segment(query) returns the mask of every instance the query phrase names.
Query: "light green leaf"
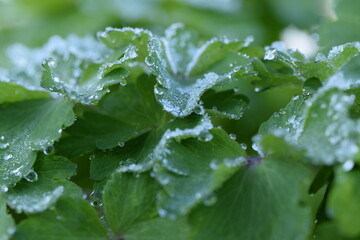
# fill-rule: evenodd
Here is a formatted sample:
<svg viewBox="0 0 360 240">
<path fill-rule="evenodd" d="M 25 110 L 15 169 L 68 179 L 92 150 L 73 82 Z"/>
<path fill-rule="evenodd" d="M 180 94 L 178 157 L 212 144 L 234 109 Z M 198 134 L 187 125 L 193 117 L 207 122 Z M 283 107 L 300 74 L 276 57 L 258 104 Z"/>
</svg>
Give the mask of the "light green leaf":
<svg viewBox="0 0 360 240">
<path fill-rule="evenodd" d="M 61 195 L 66 195 L 82 198 L 82 192 L 80 188 L 72 182 L 66 180 L 75 174 L 76 170 L 76 165 L 67 160 L 66 158 L 54 156 L 43 156 L 38 158 L 34 166 L 34 170 L 30 170 L 23 181 L 19 182 L 15 187 L 10 189 L 7 194 L 8 205 L 19 213 L 23 212 L 28 213 L 34 213 L 44 211 L 55 203 Z"/>
<path fill-rule="evenodd" d="M 195 210 L 191 216 L 191 226 L 193 226 L 193 239 L 206 239 L 210 240 L 215 239 L 229 240 L 238 239 L 265 240 L 294 239 L 303 240 L 308 239 L 311 221 L 310 213 L 310 209 L 301 205 L 302 189 L 302 184 L 307 177 L 307 171 L 302 167 L 294 163 L 275 159 L 264 159 L 259 163 L 254 163 L 253 166 L 241 168 L 220 190 L 216 192 L 217 200 L 216 204 L 210 207 L 206 206 L 202 206 Z"/>
<path fill-rule="evenodd" d="M 34 99 L 45 98 L 49 97 L 49 94 L 47 92 L 39 91 L 34 91 L 28 90 L 25 88 L 17 84 L 8 82 L 0 82 L 0 104 L 1 104 L 5 102 L 17 102 L 30 99 Z"/>
<path fill-rule="evenodd" d="M 90 36 L 80 38 L 72 35 L 64 39 L 58 36 L 51 37 L 43 47 L 35 49 L 31 49 L 19 44 L 14 45 L 8 49 L 8 54 L 12 64 L 10 70 L 6 72 L 5 76 L 9 81 L 20 85 L 31 90 L 38 90 L 42 91 L 44 90 L 40 85 L 42 68 L 41 65 L 45 59 L 52 58 L 56 59 L 57 56 L 61 56 L 68 61 L 76 57 L 78 65 L 73 67 L 74 73 L 75 75 L 79 74 L 81 61 L 85 66 L 89 62 L 95 62 L 104 57 L 109 51 L 92 37 Z"/>
<path fill-rule="evenodd" d="M 12 217 L 7 212 L 6 203 L 4 195 L 1 190 L 0 192 L 0 239 L 3 240 L 8 240 L 12 236 L 15 231 L 15 223 Z"/>
<path fill-rule="evenodd" d="M 61 98 L 56 100 L 50 99 L 44 99 L 32 100 L 4 105 L 0 105 L 0 140 L 1 144 L 0 153 L 0 174 L 3 178 L 0 178 L 0 185 L 7 185 L 16 182 L 28 173 L 36 158 L 36 151 L 43 150 L 47 147 L 52 145 L 61 135 L 62 128 L 69 126 L 74 122 L 74 114 L 72 110 L 73 104 L 65 99 Z"/>
<path fill-rule="evenodd" d="M 46 60 L 43 65 L 45 69 L 43 72 L 41 86 L 53 92 L 57 92 L 63 94 L 72 99 L 80 102 L 84 104 L 90 104 L 96 102 L 109 92 L 108 87 L 115 84 L 122 82 L 129 73 L 123 66 L 125 62 L 138 56 L 133 48 L 129 48 L 125 51 L 124 56 L 114 62 L 106 63 L 101 64 L 100 60 L 83 59 L 78 57 L 77 55 L 56 55 Z"/>
<path fill-rule="evenodd" d="M 28 216 L 30 217 L 19 224 L 16 232 L 13 238 L 15 240 L 72 240 L 76 239 L 99 240 L 106 240 L 107 236 L 106 232 L 96 212 L 85 200 L 66 197 L 61 197 L 56 204 L 54 210 L 48 210 L 39 214 Z"/>
<path fill-rule="evenodd" d="M 345 172 L 342 168 L 338 168 L 335 174 L 335 179 L 333 187 L 329 197 L 328 204 L 328 209 L 332 217 L 337 224 L 339 230 L 346 236 L 351 237 L 357 237 L 360 233 L 360 224 L 359 226 L 360 218 L 360 207 L 358 203 L 360 200 L 360 192 L 358 187 L 360 183 L 360 174 L 357 170 L 349 172 Z"/>
<path fill-rule="evenodd" d="M 286 108 L 275 114 L 265 123 L 261 126 L 259 132 L 261 136 L 269 133 L 284 139 L 299 152 L 303 151 L 305 157 L 315 164 L 323 164 L 330 165 L 338 162 L 343 163 L 354 159 L 359 150 L 358 146 L 359 138 L 358 130 L 360 122 L 349 117 L 349 110 L 354 101 L 354 96 L 345 93 L 341 88 L 346 88 L 347 84 L 341 75 L 336 75 L 329 79 L 325 86 L 320 89 L 317 94 L 310 98 L 305 102 L 303 98 L 297 97 L 290 102 Z M 335 80 L 337 85 L 333 85 Z M 268 148 L 267 152 L 272 151 Z"/>
</svg>

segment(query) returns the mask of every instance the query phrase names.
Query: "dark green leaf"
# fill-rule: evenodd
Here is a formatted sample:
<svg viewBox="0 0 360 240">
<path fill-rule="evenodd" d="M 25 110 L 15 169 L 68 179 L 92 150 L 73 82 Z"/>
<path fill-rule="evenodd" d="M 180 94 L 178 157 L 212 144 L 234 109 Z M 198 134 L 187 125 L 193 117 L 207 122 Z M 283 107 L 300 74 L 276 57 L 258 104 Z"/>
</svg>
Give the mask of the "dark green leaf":
<svg viewBox="0 0 360 240">
<path fill-rule="evenodd" d="M 106 240 L 107 236 L 106 232 L 96 212 L 85 200 L 79 199 L 75 199 L 68 197 L 61 197 L 57 202 L 53 210 L 49 210 L 39 214 L 33 215 L 19 224 L 16 232 L 13 238 L 15 240 L 72 240 L 76 239 L 99 240 Z"/>
</svg>

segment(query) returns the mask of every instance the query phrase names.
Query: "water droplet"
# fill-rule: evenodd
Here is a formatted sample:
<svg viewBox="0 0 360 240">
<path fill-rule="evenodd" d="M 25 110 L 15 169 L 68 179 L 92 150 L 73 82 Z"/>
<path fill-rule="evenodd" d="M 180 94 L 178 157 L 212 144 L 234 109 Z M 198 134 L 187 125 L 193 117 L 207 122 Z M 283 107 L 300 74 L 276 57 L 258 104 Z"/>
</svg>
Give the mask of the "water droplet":
<svg viewBox="0 0 360 240">
<path fill-rule="evenodd" d="M 8 160 L 12 158 L 14 156 L 11 154 L 7 154 L 4 156 L 4 160 Z"/>
<path fill-rule="evenodd" d="M 90 198 L 90 204 L 94 207 L 101 207 L 103 205 L 101 199 L 96 196 L 94 190 L 92 193 L 91 191 Z"/>
<path fill-rule="evenodd" d="M 197 114 L 202 115 L 206 112 L 205 111 L 203 107 L 204 106 L 199 105 L 194 108 L 194 112 Z"/>
<path fill-rule="evenodd" d="M 2 136 L 1 135 L 0 140 L 5 140 L 5 138 L 6 137 Z"/>
<path fill-rule="evenodd" d="M 216 161 L 211 161 L 210 163 L 210 167 L 212 170 L 216 170 L 218 167 L 218 165 Z"/>
<path fill-rule="evenodd" d="M 274 49 L 270 49 L 266 50 L 264 58 L 264 60 L 273 60 L 275 57 L 276 50 Z"/>
<path fill-rule="evenodd" d="M 23 177 L 28 181 L 30 182 L 34 182 L 38 180 L 38 176 L 36 172 L 32 169 Z"/>
<path fill-rule="evenodd" d="M 52 153 L 53 152 L 53 148 L 50 144 L 50 146 L 48 146 L 43 149 L 43 153 L 46 155 L 48 155 Z"/>
<path fill-rule="evenodd" d="M 53 77 L 54 82 L 58 83 L 59 81 L 60 83 L 60 79 L 58 75 L 54 74 L 53 73 L 52 79 Z"/>
<path fill-rule="evenodd" d="M 1 187 L 0 185 L 0 192 L 7 192 L 8 191 L 8 187 L 6 185 L 2 185 Z"/>
<path fill-rule="evenodd" d="M 315 219 L 314 222 L 314 224 L 317 224 L 318 223 L 318 219 Z"/>
<path fill-rule="evenodd" d="M 4 149 L 8 147 L 9 145 L 9 143 L 0 143 L 0 149 Z"/>
<path fill-rule="evenodd" d="M 126 86 L 127 85 L 127 81 L 124 79 L 123 78 L 120 82 L 121 87 L 122 86 Z"/>
<path fill-rule="evenodd" d="M 57 216 L 56 217 L 57 220 L 62 220 L 62 216 L 59 215 Z"/>
<path fill-rule="evenodd" d="M 235 133 L 230 133 L 229 136 L 231 139 L 235 141 L 237 137 Z"/>
<path fill-rule="evenodd" d="M 120 147 L 124 147 L 125 146 L 125 142 L 120 141 L 119 143 L 118 141 L 118 146 Z"/>
<path fill-rule="evenodd" d="M 260 90 L 262 89 L 258 88 L 253 89 L 256 91 L 254 92 L 260 92 Z"/>
<path fill-rule="evenodd" d="M 154 65 L 155 61 L 155 59 L 151 56 L 147 56 L 145 59 L 145 63 L 149 66 L 150 66 Z"/>
<path fill-rule="evenodd" d="M 208 142 L 212 140 L 213 139 L 213 135 L 209 132 L 207 131 L 203 131 L 205 132 L 201 132 L 198 137 L 199 140 L 201 141 Z"/>
<path fill-rule="evenodd" d="M 241 143 L 240 145 L 243 150 L 246 150 L 247 148 L 247 144 L 245 143 Z"/>
<path fill-rule="evenodd" d="M 168 212 L 164 209 L 160 208 L 158 211 L 159 216 L 163 218 L 166 217 L 167 213 Z"/>
<path fill-rule="evenodd" d="M 164 90 L 161 88 L 163 87 L 161 87 L 157 85 L 156 85 L 154 89 L 154 93 L 158 95 L 163 95 L 164 94 Z"/>
<path fill-rule="evenodd" d="M 212 206 L 217 202 L 217 198 L 216 195 L 213 194 L 209 194 L 211 195 L 207 196 L 203 202 L 204 205 L 207 206 Z"/>
<path fill-rule="evenodd" d="M 54 59 L 50 58 L 47 63 L 48 63 L 48 66 L 53 67 L 57 66 L 56 65 L 56 63 Z"/>
<path fill-rule="evenodd" d="M 342 169 L 346 172 L 351 171 L 353 168 L 355 164 L 352 160 L 348 160 L 343 164 Z"/>
<path fill-rule="evenodd" d="M 15 227 L 10 227 L 7 229 L 7 232 L 9 235 L 13 235 L 15 233 L 16 229 Z"/>
</svg>

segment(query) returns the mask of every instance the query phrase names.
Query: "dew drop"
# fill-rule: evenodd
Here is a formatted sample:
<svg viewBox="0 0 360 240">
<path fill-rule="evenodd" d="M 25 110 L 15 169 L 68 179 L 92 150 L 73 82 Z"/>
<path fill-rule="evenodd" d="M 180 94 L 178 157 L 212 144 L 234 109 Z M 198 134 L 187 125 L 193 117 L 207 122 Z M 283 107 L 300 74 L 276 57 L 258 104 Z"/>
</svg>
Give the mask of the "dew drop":
<svg viewBox="0 0 360 240">
<path fill-rule="evenodd" d="M 213 139 L 213 135 L 209 132 L 207 131 L 203 131 L 205 132 L 201 132 L 198 137 L 199 140 L 201 141 L 208 142 L 212 140 Z"/>
<path fill-rule="evenodd" d="M 211 161 L 210 163 L 210 167 L 212 170 L 216 170 L 218 167 L 217 163 L 215 162 L 217 161 Z"/>
<path fill-rule="evenodd" d="M 8 147 L 9 145 L 9 143 L 0 143 L 0 149 L 4 149 Z"/>
<path fill-rule="evenodd" d="M 53 147 L 50 145 L 48 146 L 43 149 L 43 153 L 46 155 L 48 155 L 52 153 L 53 151 Z"/>
<path fill-rule="evenodd" d="M 276 50 L 274 49 L 268 49 L 265 53 L 264 60 L 273 60 L 275 58 L 275 54 Z"/>
<path fill-rule="evenodd" d="M 8 187 L 6 185 L 2 185 L 1 187 L 0 185 L 0 192 L 7 192 L 8 191 Z"/>
<path fill-rule="evenodd" d="M 208 196 L 207 196 L 203 202 L 204 205 L 207 206 L 212 206 L 217 202 L 217 198 L 216 195 L 212 194 Z"/>
<path fill-rule="evenodd" d="M 160 208 L 158 211 L 159 216 L 163 218 L 167 216 L 167 211 L 164 209 Z"/>
<path fill-rule="evenodd" d="M 124 79 L 123 78 L 120 82 L 121 87 L 122 86 L 126 86 L 127 85 L 127 81 Z"/>
<path fill-rule="evenodd" d="M 163 95 L 164 94 L 164 90 L 159 86 L 155 86 L 154 91 L 155 94 L 158 95 Z"/>
<path fill-rule="evenodd" d="M 48 63 L 48 66 L 53 67 L 57 66 L 56 65 L 56 63 L 54 59 L 50 58 L 47 63 Z"/>
<path fill-rule="evenodd" d="M 351 171 L 353 168 L 355 164 L 352 160 L 348 160 L 342 165 L 342 169 L 346 172 Z"/>
<path fill-rule="evenodd" d="M 235 141 L 237 137 L 235 133 L 230 133 L 229 136 L 231 139 Z"/>
<path fill-rule="evenodd" d="M 241 143 L 240 145 L 243 150 L 247 150 L 247 144 L 245 143 Z"/>
<path fill-rule="evenodd" d="M 29 182 L 34 182 L 38 180 L 38 176 L 36 172 L 32 169 L 23 177 Z"/>
<path fill-rule="evenodd" d="M 120 141 L 119 143 L 118 141 L 118 146 L 120 147 L 124 147 L 125 146 L 125 142 Z"/>
<path fill-rule="evenodd" d="M 149 66 L 150 66 L 154 65 L 155 61 L 155 59 L 153 57 L 149 56 L 148 55 L 145 59 L 145 63 Z"/>
<path fill-rule="evenodd" d="M 7 154 L 4 156 L 4 160 L 8 160 L 12 158 L 14 156 L 11 154 Z"/>
</svg>

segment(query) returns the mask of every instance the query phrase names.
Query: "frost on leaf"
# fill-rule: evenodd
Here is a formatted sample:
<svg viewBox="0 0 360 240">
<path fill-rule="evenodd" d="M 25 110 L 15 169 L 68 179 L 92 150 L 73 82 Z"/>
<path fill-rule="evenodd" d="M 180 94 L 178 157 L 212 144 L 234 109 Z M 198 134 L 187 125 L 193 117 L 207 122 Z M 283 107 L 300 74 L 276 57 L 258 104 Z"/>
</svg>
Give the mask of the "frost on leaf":
<svg viewBox="0 0 360 240">
<path fill-rule="evenodd" d="M 349 111 L 355 100 L 355 96 L 345 92 L 350 83 L 339 73 L 328 80 L 323 87 L 319 89 L 317 93 L 307 100 L 301 97 L 296 97 L 283 109 L 279 113 L 275 113 L 271 118 L 260 127 L 259 133 L 260 135 L 255 139 L 261 142 L 263 136 L 267 134 L 271 134 L 283 139 L 289 144 L 295 148 L 303 151 L 304 156 L 308 158 L 312 163 L 329 165 L 340 162 L 341 163 L 354 159 L 359 150 L 358 143 L 360 141 L 359 134 L 360 120 L 350 118 Z M 271 155 L 272 149 L 262 149 Z"/>
<path fill-rule="evenodd" d="M 237 51 L 245 46 L 244 42 L 222 38 L 214 38 L 201 45 L 198 44 L 198 38 L 196 34 L 191 31 L 186 29 L 182 24 L 175 24 L 166 29 L 164 37 L 152 37 L 149 41 L 149 56 L 145 59 L 147 64 L 151 70 L 157 77 L 158 84 L 155 88 L 155 93 L 158 100 L 163 106 L 165 110 L 171 113 L 175 116 L 182 117 L 190 114 L 198 106 L 201 95 L 207 90 L 215 86 L 225 84 L 224 80 L 229 80 L 237 72 L 248 63 L 249 59 Z"/>
<path fill-rule="evenodd" d="M 124 63 L 137 56 L 136 49 L 132 47 L 128 48 L 119 59 L 112 59 L 115 57 L 119 57 L 120 53 L 114 56 L 109 56 L 108 50 L 101 50 L 106 48 L 99 43 L 95 42 L 98 47 L 97 58 L 91 55 L 89 56 L 86 54 L 81 55 L 67 52 L 54 54 L 43 63 L 44 70 L 42 76 L 41 86 L 52 92 L 57 92 L 65 95 L 71 99 L 86 104 L 91 104 L 100 100 L 109 91 L 108 87 L 115 84 L 123 83 L 124 79 L 129 73 L 124 67 Z M 83 51 L 94 51 L 94 46 L 87 46 L 90 48 Z"/>
<path fill-rule="evenodd" d="M 58 36 L 53 36 L 43 47 L 35 49 L 28 48 L 24 45 L 18 44 L 12 46 L 8 49 L 7 54 L 13 66 L 3 74 L 0 81 L 6 81 L 18 84 L 30 90 L 35 90 L 44 91 L 40 84 L 41 80 L 42 64 L 44 59 L 55 58 L 58 56 L 63 56 L 63 58 L 69 60 L 75 56 L 78 60 L 78 66 L 74 66 L 74 74 L 79 73 L 80 69 L 79 68 L 80 60 L 96 61 L 102 58 L 108 51 L 104 46 L 96 42 L 94 38 L 89 36 L 81 38 L 72 35 L 64 39 Z"/>
<path fill-rule="evenodd" d="M 265 54 L 263 60 L 263 62 L 257 59 L 253 61 L 253 66 L 258 75 L 252 76 L 253 80 L 253 84 L 264 89 L 275 86 L 288 85 L 295 87 L 300 87 L 301 83 L 312 78 L 324 81 L 340 70 L 352 60 L 355 57 L 359 55 L 360 49 L 360 42 L 353 42 L 333 47 L 326 56 L 322 53 L 318 53 L 315 59 L 306 58 L 303 54 L 295 50 L 285 48 L 284 44 L 280 42 L 275 42 L 269 47 L 265 47 Z"/>
</svg>

